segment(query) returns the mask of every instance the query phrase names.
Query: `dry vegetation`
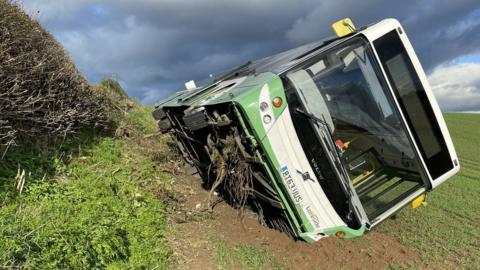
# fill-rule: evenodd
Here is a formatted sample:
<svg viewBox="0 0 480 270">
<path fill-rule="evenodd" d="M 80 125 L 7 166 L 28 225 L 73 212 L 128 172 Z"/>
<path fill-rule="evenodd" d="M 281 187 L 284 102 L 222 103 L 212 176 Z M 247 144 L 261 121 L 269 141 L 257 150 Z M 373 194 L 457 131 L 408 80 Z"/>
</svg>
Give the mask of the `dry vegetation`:
<svg viewBox="0 0 480 270">
<path fill-rule="evenodd" d="M 9 146 L 21 143 L 29 138 L 40 135 L 48 139 L 64 136 L 85 127 L 106 127 L 106 118 L 100 99 L 92 95 L 93 92 L 85 79 L 75 67 L 64 50 L 52 36 L 26 14 L 17 6 L 6 0 L 0 0 L 0 158 L 2 158 Z"/>
</svg>

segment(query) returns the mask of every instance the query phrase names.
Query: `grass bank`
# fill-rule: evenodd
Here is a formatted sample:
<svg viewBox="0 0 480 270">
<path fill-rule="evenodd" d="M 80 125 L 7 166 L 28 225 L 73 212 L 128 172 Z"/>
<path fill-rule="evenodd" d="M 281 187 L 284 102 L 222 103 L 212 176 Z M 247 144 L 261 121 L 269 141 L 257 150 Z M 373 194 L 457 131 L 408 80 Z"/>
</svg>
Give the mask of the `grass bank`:
<svg viewBox="0 0 480 270">
<path fill-rule="evenodd" d="M 65 141 L 46 147 L 33 144 L 12 150 L 0 167 L 0 268 L 53 269 L 169 269 L 172 262 L 172 253 L 165 236 L 166 217 L 165 206 L 155 196 L 170 184 L 171 177 L 161 169 L 172 156 L 163 139 L 158 137 L 146 138 L 137 134 L 144 134 L 155 130 L 155 124 L 151 118 L 150 109 L 132 102 L 119 124 L 135 136 L 124 134 L 119 138 L 93 131 L 87 131 Z"/>
</svg>

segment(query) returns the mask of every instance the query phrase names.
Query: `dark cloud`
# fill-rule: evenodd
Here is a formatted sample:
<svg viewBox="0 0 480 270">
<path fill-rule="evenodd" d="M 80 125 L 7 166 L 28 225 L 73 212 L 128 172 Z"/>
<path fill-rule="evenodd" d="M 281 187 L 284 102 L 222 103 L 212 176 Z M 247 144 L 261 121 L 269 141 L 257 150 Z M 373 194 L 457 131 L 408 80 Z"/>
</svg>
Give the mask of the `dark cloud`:
<svg viewBox="0 0 480 270">
<path fill-rule="evenodd" d="M 449 1 L 445 0 L 433 1 L 420 1 L 416 3 L 401 1 L 386 1 L 366 0 L 364 1 L 349 1 L 348 9 L 353 11 L 350 17 L 359 25 L 365 25 L 389 17 L 397 18 L 405 28 L 424 66 L 428 70 L 441 63 L 467 53 L 479 52 L 480 34 L 480 3 L 476 1 Z M 331 29 L 325 29 L 312 37 L 312 35 L 318 27 L 320 20 L 325 24 L 329 21 L 334 21 L 338 19 L 339 14 L 345 14 L 341 11 L 346 7 L 345 1 L 331 1 L 325 2 L 313 9 L 305 16 L 299 19 L 287 33 L 289 39 L 301 42 L 309 41 L 327 35 Z"/>
<path fill-rule="evenodd" d="M 248 60 L 266 56 L 291 47 L 331 35 L 330 23 L 343 17 L 351 17 L 357 25 L 363 25 L 389 17 L 398 18 L 404 25 L 426 69 L 430 71 L 439 64 L 462 55 L 479 52 L 480 36 L 480 5 L 477 0 L 467 1 L 436 1 L 430 0 L 407 4 L 403 1 L 383 1 L 377 0 L 355 1 L 289 1 L 285 0 L 243 1 L 198 1 L 110 0 L 102 1 L 86 0 L 68 1 L 40 0 L 26 0 L 23 7 L 30 12 L 40 11 L 37 17 L 65 46 L 81 69 L 91 81 L 97 81 L 104 76 L 113 76 L 124 82 L 129 93 L 145 103 L 152 103 L 169 94 L 183 88 L 183 82 L 193 79 L 197 80 Z"/>
</svg>

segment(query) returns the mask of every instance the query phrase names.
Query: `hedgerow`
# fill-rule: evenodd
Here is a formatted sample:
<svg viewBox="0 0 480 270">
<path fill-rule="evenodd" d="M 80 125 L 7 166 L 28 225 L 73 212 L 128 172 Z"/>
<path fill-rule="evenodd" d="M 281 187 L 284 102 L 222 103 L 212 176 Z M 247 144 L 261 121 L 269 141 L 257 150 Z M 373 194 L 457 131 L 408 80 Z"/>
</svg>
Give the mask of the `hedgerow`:
<svg viewBox="0 0 480 270">
<path fill-rule="evenodd" d="M 33 137 L 43 137 L 48 140 L 57 137 L 64 137 L 83 128 L 102 127 L 108 127 L 107 120 L 101 100 L 94 95 L 87 81 L 76 68 L 65 51 L 54 38 L 35 21 L 22 11 L 18 6 L 7 0 L 0 0 L 0 159 L 12 145 L 28 141 Z"/>
</svg>

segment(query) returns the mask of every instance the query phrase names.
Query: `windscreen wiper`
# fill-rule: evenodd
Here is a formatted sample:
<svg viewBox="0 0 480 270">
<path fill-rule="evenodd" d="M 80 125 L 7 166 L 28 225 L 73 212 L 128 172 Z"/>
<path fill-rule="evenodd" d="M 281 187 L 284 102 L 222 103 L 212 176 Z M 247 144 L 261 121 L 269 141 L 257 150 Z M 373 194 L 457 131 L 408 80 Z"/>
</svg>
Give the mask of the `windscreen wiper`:
<svg viewBox="0 0 480 270">
<path fill-rule="evenodd" d="M 329 127 L 328 126 L 327 122 L 323 119 L 321 119 L 310 113 L 306 112 L 301 109 L 297 107 L 295 111 L 310 119 L 314 120 L 314 121 L 319 123 L 323 125 L 327 130 L 330 135 L 331 135 L 331 132 Z M 332 138 L 333 140 L 333 137 Z"/>
<path fill-rule="evenodd" d="M 332 134 L 333 133 L 330 128 L 325 119 L 322 119 L 297 107 L 295 111 L 304 116 L 320 124 L 325 132 L 321 132 L 326 142 L 325 144 L 331 152 L 335 155 L 336 159 L 333 163 L 337 170 L 341 175 L 343 179 L 342 179 L 349 191 L 351 191 L 347 182 L 345 181 L 349 179 L 343 167 L 340 163 L 341 158 L 335 143 L 335 140 Z M 324 135 L 329 135 L 327 136 Z"/>
<path fill-rule="evenodd" d="M 350 185 L 349 180 L 350 179 L 347 173 L 341 163 L 340 155 L 336 146 L 335 141 L 330 128 L 326 121 L 310 113 L 306 112 L 302 110 L 297 107 L 295 111 L 307 118 L 319 123 L 322 128 L 324 132 L 316 132 L 321 133 L 326 146 L 330 152 L 332 152 L 335 157 L 331 163 L 335 167 L 341 182 L 343 183 L 344 189 L 349 202 L 349 215 L 356 213 L 356 216 L 360 219 L 362 219 L 362 214 L 358 210 L 356 206 L 355 208 L 356 203 L 354 203 L 352 198 L 356 196 Z M 323 119 L 325 117 L 322 115 Z"/>
<path fill-rule="evenodd" d="M 322 119 L 310 113 L 306 112 L 301 109 L 297 107 L 296 112 L 320 124 L 322 124 L 321 125 L 325 132 L 323 132 L 329 135 L 326 139 L 327 139 L 332 143 L 327 143 L 327 145 L 330 149 L 329 150 L 336 153 L 337 156 L 340 160 L 340 156 L 337 149 L 334 145 L 335 145 L 335 140 L 332 134 L 333 133 L 330 128 L 325 119 Z M 323 114 L 322 117 L 324 118 Z M 333 148 L 332 146 L 333 143 Z"/>
</svg>

